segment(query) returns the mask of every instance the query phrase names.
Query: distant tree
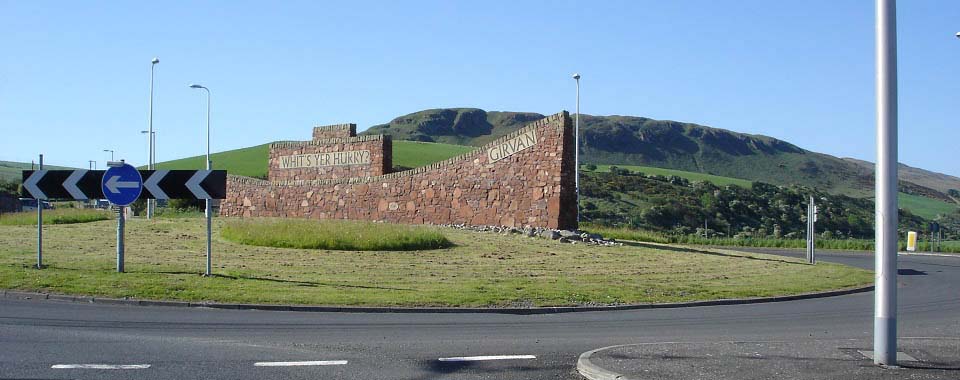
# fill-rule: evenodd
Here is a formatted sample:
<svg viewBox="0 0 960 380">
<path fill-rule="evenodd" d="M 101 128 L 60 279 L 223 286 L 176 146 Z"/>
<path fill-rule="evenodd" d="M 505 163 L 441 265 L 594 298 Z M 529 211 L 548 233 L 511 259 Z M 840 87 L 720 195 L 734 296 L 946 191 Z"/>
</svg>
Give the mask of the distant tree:
<svg viewBox="0 0 960 380">
<path fill-rule="evenodd" d="M 960 198 L 960 190 L 954 189 L 949 189 L 948 191 L 948 195 L 952 196 L 950 197 Z"/>
<path fill-rule="evenodd" d="M 585 169 L 589 171 L 594 171 L 598 168 L 597 167 L 596 165 L 591 163 L 592 164 L 587 164 L 585 165 Z"/>
</svg>

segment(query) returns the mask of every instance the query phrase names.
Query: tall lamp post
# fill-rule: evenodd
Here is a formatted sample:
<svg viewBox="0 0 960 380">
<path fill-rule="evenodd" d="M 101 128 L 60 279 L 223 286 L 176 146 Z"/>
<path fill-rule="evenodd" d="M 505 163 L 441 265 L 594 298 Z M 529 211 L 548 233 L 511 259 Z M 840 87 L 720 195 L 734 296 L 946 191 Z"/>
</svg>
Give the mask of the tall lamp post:
<svg viewBox="0 0 960 380">
<path fill-rule="evenodd" d="M 95 170 L 96 168 L 96 160 L 88 160 L 88 164 L 89 170 Z"/>
<path fill-rule="evenodd" d="M 155 57 L 151 60 L 150 81 L 149 113 L 148 130 L 148 169 L 153 170 L 155 169 L 155 137 L 153 129 L 153 104 L 154 82 L 154 67 L 159 63 L 159 59 Z M 147 199 L 147 218 L 152 219 L 154 208 L 155 200 L 151 199 Z"/>
<path fill-rule="evenodd" d="M 108 149 L 104 149 L 103 152 L 109 152 L 111 157 L 110 160 L 110 161 L 114 161 L 114 150 Z"/>
<path fill-rule="evenodd" d="M 211 233 L 212 213 L 211 200 L 206 198 L 205 203 L 206 226 L 207 232 L 206 255 L 206 267 L 205 276 L 211 276 Z M 206 170 L 211 170 L 210 149 L 210 113 L 211 97 L 209 89 L 199 84 L 190 84 L 189 87 L 196 89 L 202 89 L 206 92 L 207 98 L 206 140 Z"/>
<path fill-rule="evenodd" d="M 876 44 L 875 48 L 876 70 L 876 130 L 877 158 L 875 170 L 875 270 L 874 351 L 874 363 L 878 365 L 897 365 L 897 307 L 898 201 L 897 196 L 898 188 L 898 146 L 897 133 L 898 127 L 896 19 L 896 0 L 876 0 Z"/>
<path fill-rule="evenodd" d="M 577 223 L 579 229 L 580 213 L 579 203 L 580 199 L 579 184 L 579 141 L 579 127 L 580 105 L 580 88 L 579 81 L 581 77 L 579 73 L 575 73 L 572 77 L 576 82 L 576 103 L 575 126 L 575 186 L 577 210 Z"/>
</svg>

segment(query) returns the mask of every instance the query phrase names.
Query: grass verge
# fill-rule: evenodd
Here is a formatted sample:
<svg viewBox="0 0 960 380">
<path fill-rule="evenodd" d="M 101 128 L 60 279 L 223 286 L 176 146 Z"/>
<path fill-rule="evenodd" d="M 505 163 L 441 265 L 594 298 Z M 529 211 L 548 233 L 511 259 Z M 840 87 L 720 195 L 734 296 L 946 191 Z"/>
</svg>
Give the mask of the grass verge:
<svg viewBox="0 0 960 380">
<path fill-rule="evenodd" d="M 452 243 L 437 229 L 404 225 L 358 221 L 323 221 L 292 219 L 246 219 L 228 221 L 223 225 L 222 235 L 226 240 L 248 245 L 283 248 L 318 249 L 356 251 L 401 251 L 435 249 L 450 247 Z"/>
<path fill-rule="evenodd" d="M 108 211 L 89 209 L 62 208 L 60 209 L 44 210 L 43 215 L 44 224 L 65 224 L 84 223 L 112 219 L 114 215 Z M 27 225 L 37 226 L 37 215 L 35 211 L 31 212 L 10 213 L 0 215 L 0 225 L 4 226 Z"/>
<path fill-rule="evenodd" d="M 725 238 L 705 238 L 701 236 L 664 234 L 657 232 L 619 227 L 607 227 L 598 225 L 584 224 L 583 229 L 588 232 L 600 234 L 608 238 L 665 244 L 681 244 L 711 246 L 772 248 L 806 248 L 806 241 L 801 239 L 749 238 L 745 239 Z M 861 239 L 816 239 L 816 247 L 820 249 L 866 251 L 874 250 L 874 241 Z M 941 252 L 952 253 L 960 253 L 960 244 L 953 244 L 949 242 L 944 242 L 941 247 Z M 930 251 L 929 242 L 920 242 L 917 250 L 923 252 Z M 900 240 L 900 251 L 906 251 L 906 240 Z"/>
<path fill-rule="evenodd" d="M 213 269 L 216 277 L 202 278 L 205 259 L 205 227 L 202 219 L 134 219 L 127 221 L 126 274 L 115 273 L 115 223 L 108 221 L 47 227 L 44 234 L 45 270 L 33 269 L 35 234 L 30 226 L 0 226 L 0 288 L 96 296 L 219 302 L 373 306 L 524 307 L 531 306 L 581 306 L 653 303 L 783 295 L 852 287 L 870 283 L 874 277 L 869 271 L 828 263 L 807 265 L 798 260 L 776 256 L 740 253 L 726 250 L 677 247 L 592 247 L 519 236 L 440 229 L 455 246 L 427 251 L 347 251 L 258 247 L 225 241 L 220 233 L 226 220 L 214 219 Z"/>
</svg>

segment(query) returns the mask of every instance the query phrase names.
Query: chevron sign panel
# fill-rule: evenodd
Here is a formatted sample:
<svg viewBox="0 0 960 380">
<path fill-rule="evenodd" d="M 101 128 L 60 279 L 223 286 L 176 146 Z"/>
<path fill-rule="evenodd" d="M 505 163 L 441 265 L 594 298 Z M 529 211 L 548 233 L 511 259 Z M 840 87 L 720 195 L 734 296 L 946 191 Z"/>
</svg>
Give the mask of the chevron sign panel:
<svg viewBox="0 0 960 380">
<path fill-rule="evenodd" d="M 143 189 L 139 199 L 223 199 L 226 195 L 226 170 L 138 170 L 143 179 Z M 22 172 L 23 184 L 22 196 L 26 198 L 41 199 L 67 199 L 80 200 L 105 198 L 100 184 L 105 171 L 101 170 L 79 170 L 28 170 Z"/>
</svg>

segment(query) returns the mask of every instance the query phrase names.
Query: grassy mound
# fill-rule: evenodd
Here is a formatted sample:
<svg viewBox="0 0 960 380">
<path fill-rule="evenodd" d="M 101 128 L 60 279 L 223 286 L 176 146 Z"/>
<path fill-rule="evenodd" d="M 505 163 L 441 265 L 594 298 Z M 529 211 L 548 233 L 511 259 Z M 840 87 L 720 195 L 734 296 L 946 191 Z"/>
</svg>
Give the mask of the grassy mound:
<svg viewBox="0 0 960 380">
<path fill-rule="evenodd" d="M 361 306 L 462 306 L 479 307 L 609 305 L 785 295 L 871 284 L 873 272 L 826 262 L 808 266 L 800 259 L 705 248 L 643 246 L 593 247 L 527 237 L 438 228 L 454 245 L 446 249 L 415 251 L 354 251 L 277 248 L 239 244 L 223 239 L 224 226 L 233 220 L 222 218 L 214 219 L 214 277 L 201 277 L 205 263 L 205 225 L 202 220 L 185 218 L 149 220 L 134 218 L 127 225 L 126 273 L 115 273 L 116 248 L 107 241 L 116 233 L 114 223 L 91 223 L 49 226 L 44 235 L 45 270 L 30 269 L 35 260 L 35 226 L 0 226 L 0 288 L 98 296 L 201 301 Z"/>
<path fill-rule="evenodd" d="M 383 251 L 388 250 L 401 251 L 435 249 L 449 247 L 453 244 L 440 232 L 430 228 L 382 223 L 351 221 L 324 221 L 277 219 L 232 220 L 225 224 L 222 233 L 224 239 L 243 244 L 268 247 L 285 248 L 343 250 L 352 251 Z"/>
<path fill-rule="evenodd" d="M 112 219 L 114 214 L 103 210 L 66 208 L 62 209 L 45 210 L 43 213 L 44 224 L 65 224 L 82 223 Z M 0 215 L 0 225 L 5 225 L 9 226 L 18 225 L 37 225 L 37 216 L 35 211 L 27 212 L 13 213 Z"/>
</svg>

